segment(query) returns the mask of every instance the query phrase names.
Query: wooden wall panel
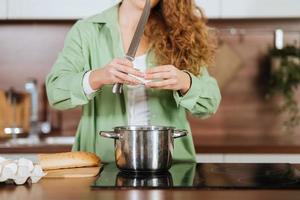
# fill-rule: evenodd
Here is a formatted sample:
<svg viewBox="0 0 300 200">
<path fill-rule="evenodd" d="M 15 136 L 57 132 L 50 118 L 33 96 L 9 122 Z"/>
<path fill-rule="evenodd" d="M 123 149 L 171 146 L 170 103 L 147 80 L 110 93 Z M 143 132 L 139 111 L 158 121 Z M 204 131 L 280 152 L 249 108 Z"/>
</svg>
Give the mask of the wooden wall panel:
<svg viewBox="0 0 300 200">
<path fill-rule="evenodd" d="M 68 31 L 74 22 L 31 22 L 27 21 L 19 22 L 4 22 L 0 22 L 0 89 L 5 90 L 13 86 L 16 90 L 23 91 L 25 83 L 28 78 L 33 78 L 37 79 L 40 86 L 40 92 L 42 95 L 42 85 L 45 79 L 57 57 L 59 52 L 63 46 L 65 36 Z M 75 111 L 66 111 L 62 113 L 63 123 L 62 129 L 65 134 L 74 134 L 80 114 L 80 109 L 76 109 Z M 57 112 L 52 110 L 54 116 Z M 40 106 L 43 106 L 42 102 L 40 102 Z M 40 113 L 42 115 L 42 109 Z"/>
<path fill-rule="evenodd" d="M 248 137 L 283 134 L 280 127 L 282 121 L 279 116 L 274 114 L 274 103 L 270 102 L 266 102 L 261 93 L 262 86 L 258 79 L 262 66 L 258 64 L 267 51 L 269 46 L 273 45 L 273 35 L 272 30 L 279 27 L 289 31 L 286 36 L 287 43 L 299 42 L 299 33 L 290 31 L 299 31 L 300 23 L 300 19 L 291 19 L 287 20 L 214 20 L 210 22 L 210 25 L 221 29 L 236 28 L 244 29 L 244 36 L 232 35 L 225 31 L 220 31 L 218 36 L 238 54 L 243 63 L 243 67 L 237 73 L 230 83 L 223 88 L 222 93 L 223 98 L 219 110 L 216 115 L 209 119 L 201 120 L 191 117 L 190 120 L 194 135 L 231 136 Z M 26 21 L 20 22 L 16 21 L 12 22 L 0 22 L 0 89 L 7 89 L 12 86 L 19 90 L 24 90 L 24 84 L 27 78 L 34 77 L 38 79 L 39 83 L 43 83 L 46 75 L 50 70 L 59 52 L 63 45 L 64 38 L 74 21 L 69 21 L 59 22 L 55 21 L 39 22 Z M 63 112 L 63 134 L 74 134 L 76 129 L 80 114 L 80 109 Z M 212 70 L 218 70 L 216 65 Z"/>
<path fill-rule="evenodd" d="M 269 48 L 273 46 L 273 30 L 277 28 L 281 28 L 288 31 L 285 34 L 285 44 L 295 44 L 299 45 L 300 31 L 299 26 L 300 20 L 243 20 L 229 20 L 225 21 L 217 20 L 210 23 L 220 29 L 219 35 L 223 42 L 230 46 L 239 56 L 242 59 L 243 65 L 242 69 L 238 72 L 231 82 L 222 89 L 222 101 L 219 110 L 216 115 L 211 118 L 204 121 L 200 121 L 194 118 L 190 119 L 194 134 L 201 135 L 235 137 L 247 139 L 272 136 L 280 137 L 285 134 L 282 128 L 282 123 L 285 118 L 281 115 L 276 115 L 276 106 L 278 102 L 274 100 L 267 101 L 262 93 L 265 82 L 260 80 L 262 68 L 266 67 L 261 63 L 267 53 Z M 228 31 L 223 31 L 232 28 L 236 28 L 242 32 L 242 34 L 231 35 Z M 212 71 L 216 71 L 218 66 L 214 66 Z M 298 127 L 294 132 L 296 135 L 299 131 Z"/>
</svg>

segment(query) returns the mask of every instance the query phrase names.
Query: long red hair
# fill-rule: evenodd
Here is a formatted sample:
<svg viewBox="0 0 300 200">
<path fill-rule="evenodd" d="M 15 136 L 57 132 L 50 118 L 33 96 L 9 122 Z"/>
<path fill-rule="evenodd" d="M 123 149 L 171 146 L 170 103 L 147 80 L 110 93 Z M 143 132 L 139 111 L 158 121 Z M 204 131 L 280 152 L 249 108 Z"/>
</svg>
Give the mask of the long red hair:
<svg viewBox="0 0 300 200">
<path fill-rule="evenodd" d="M 147 26 L 145 30 L 145 34 L 149 40 L 157 62 L 162 65 L 167 64 L 172 64 L 182 70 L 187 70 L 196 75 L 200 75 L 200 67 L 207 67 L 213 63 L 216 49 L 216 41 L 214 35 L 209 33 L 209 29 L 206 23 L 206 18 L 200 9 L 196 7 L 194 0 L 161 0 L 152 10 Z"/>
</svg>

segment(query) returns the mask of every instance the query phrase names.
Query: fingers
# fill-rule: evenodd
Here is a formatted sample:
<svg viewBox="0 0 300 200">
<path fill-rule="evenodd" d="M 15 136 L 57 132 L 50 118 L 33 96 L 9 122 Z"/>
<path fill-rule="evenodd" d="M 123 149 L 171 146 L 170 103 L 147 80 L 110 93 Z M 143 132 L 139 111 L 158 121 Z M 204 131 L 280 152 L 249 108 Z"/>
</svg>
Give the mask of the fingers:
<svg viewBox="0 0 300 200">
<path fill-rule="evenodd" d="M 118 58 L 114 60 L 117 64 L 119 64 L 124 65 L 129 67 L 133 67 L 133 66 L 132 62 L 124 58 Z"/>
<path fill-rule="evenodd" d="M 163 79 L 162 81 L 158 81 L 150 82 L 146 84 L 146 87 L 150 88 L 161 89 L 169 89 L 171 90 L 175 88 L 178 83 L 177 74 L 175 67 L 172 65 L 162 65 L 164 66 L 159 66 L 149 69 L 146 74 L 146 79 Z"/>
<path fill-rule="evenodd" d="M 137 79 L 126 74 L 116 70 L 116 71 L 113 72 L 113 73 L 116 77 L 122 81 L 123 81 L 122 83 L 137 84 L 141 84 L 141 82 Z"/>
<path fill-rule="evenodd" d="M 115 68 L 119 71 L 127 74 L 132 74 L 139 77 L 144 77 L 144 73 L 140 72 L 140 71 L 134 68 L 133 67 L 132 61 L 131 63 L 130 61 L 126 59 L 122 59 L 118 58 L 119 59 L 114 59 L 111 64 L 111 66 Z"/>
<path fill-rule="evenodd" d="M 170 72 L 158 72 L 160 73 L 148 74 L 147 74 L 145 78 L 150 80 L 151 79 L 170 79 L 176 77 L 176 73 Z"/>
<path fill-rule="evenodd" d="M 136 69 L 132 68 L 134 67 L 129 67 L 124 65 L 116 64 L 115 67 L 117 70 L 126 74 L 130 74 L 140 77 L 144 77 L 144 73 L 141 72 Z"/>
<path fill-rule="evenodd" d="M 115 76 L 113 80 L 115 80 L 112 82 L 117 83 L 123 83 L 121 84 L 125 83 L 123 80 L 116 77 Z"/>
<path fill-rule="evenodd" d="M 171 65 L 161 65 L 163 66 L 159 66 L 149 69 L 148 71 L 147 69 L 147 74 L 151 74 L 164 72 L 168 72 L 172 70 L 173 68 L 173 66 Z"/>
<path fill-rule="evenodd" d="M 152 82 L 146 83 L 146 86 L 152 88 L 157 88 L 164 89 L 166 88 L 171 89 L 171 87 L 176 84 L 177 84 L 177 80 L 175 79 L 167 79 L 169 80 L 165 80 L 157 82 Z"/>
</svg>

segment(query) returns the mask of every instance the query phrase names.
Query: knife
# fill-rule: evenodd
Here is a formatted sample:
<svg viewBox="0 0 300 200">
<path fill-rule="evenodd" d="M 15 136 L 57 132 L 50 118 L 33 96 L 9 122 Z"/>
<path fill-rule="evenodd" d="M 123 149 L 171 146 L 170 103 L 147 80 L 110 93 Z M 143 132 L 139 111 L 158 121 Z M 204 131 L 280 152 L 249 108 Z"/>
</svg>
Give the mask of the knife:
<svg viewBox="0 0 300 200">
<path fill-rule="evenodd" d="M 140 18 L 136 29 L 132 40 L 129 47 L 128 51 L 125 57 L 128 60 L 132 62 L 134 61 L 137 49 L 138 49 L 139 44 L 144 32 L 145 27 L 147 23 L 150 13 L 151 9 L 150 0 L 146 0 L 145 6 L 143 10 L 143 12 L 141 18 Z M 112 92 L 115 94 L 121 94 L 123 90 L 123 84 L 119 83 L 117 83 L 113 85 L 113 87 Z"/>
</svg>

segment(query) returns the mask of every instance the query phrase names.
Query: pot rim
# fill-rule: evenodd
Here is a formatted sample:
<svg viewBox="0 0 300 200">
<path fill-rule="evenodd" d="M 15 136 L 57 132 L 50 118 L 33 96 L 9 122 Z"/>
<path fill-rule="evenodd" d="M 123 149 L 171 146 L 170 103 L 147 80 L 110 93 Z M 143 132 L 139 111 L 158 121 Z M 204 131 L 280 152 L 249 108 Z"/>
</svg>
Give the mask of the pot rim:
<svg viewBox="0 0 300 200">
<path fill-rule="evenodd" d="M 136 125 L 131 125 L 127 126 L 122 126 L 114 127 L 114 131 L 165 131 L 170 130 L 174 131 L 175 129 L 175 127 L 167 126 L 154 126 L 148 125 L 150 126 Z"/>
</svg>

